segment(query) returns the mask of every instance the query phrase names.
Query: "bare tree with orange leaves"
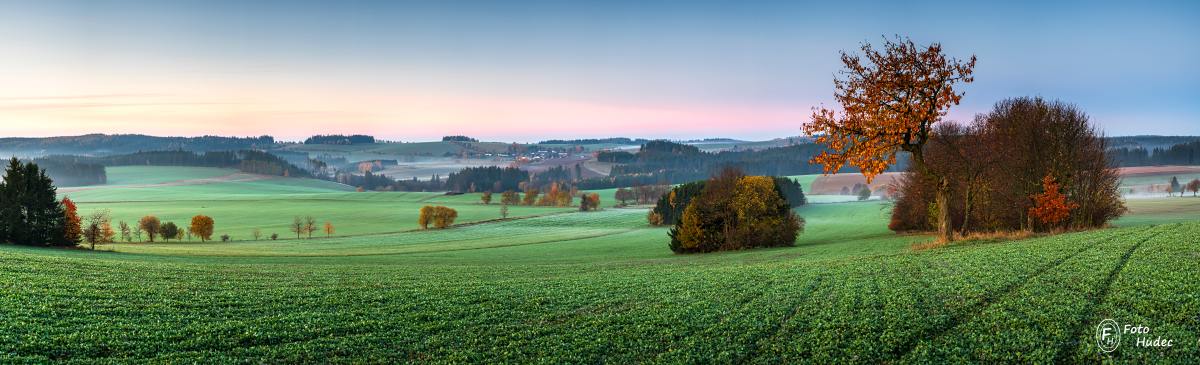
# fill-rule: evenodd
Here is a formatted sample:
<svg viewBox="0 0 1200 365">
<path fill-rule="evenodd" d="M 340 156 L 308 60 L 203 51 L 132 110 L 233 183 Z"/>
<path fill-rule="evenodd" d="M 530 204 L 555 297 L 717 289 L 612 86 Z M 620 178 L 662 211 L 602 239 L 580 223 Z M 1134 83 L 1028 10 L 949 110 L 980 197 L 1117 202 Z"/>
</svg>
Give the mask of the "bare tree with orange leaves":
<svg viewBox="0 0 1200 365">
<path fill-rule="evenodd" d="M 841 58 L 845 68 L 835 80 L 835 97 L 842 107 L 840 116 L 833 110 L 821 107 L 814 110 L 811 122 L 803 126 L 805 133 L 816 136 L 815 141 L 827 148 L 809 162 L 822 165 L 826 174 L 836 173 L 846 165 L 858 167 L 869 182 L 896 162 L 896 154 L 901 151 L 908 152 L 917 171 L 942 182 L 937 189 L 938 237 L 946 241 L 953 240 L 948 207 L 949 181 L 925 164 L 923 150 L 930 137 L 933 125 L 943 118 L 950 107 L 959 103 L 963 94 L 953 88 L 960 83 L 971 83 L 976 59 L 973 55 L 967 62 L 947 57 L 938 42 L 920 48 L 908 38 L 899 37 L 894 41 L 887 38 L 879 51 L 868 44 L 861 45 L 862 56 L 842 52 Z"/>
</svg>

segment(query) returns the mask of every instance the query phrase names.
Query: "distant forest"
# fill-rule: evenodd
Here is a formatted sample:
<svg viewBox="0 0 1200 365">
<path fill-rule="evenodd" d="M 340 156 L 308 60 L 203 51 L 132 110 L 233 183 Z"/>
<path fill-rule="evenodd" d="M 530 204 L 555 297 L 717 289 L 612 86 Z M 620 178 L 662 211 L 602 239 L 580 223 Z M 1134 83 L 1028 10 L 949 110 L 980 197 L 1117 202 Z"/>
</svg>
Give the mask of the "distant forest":
<svg viewBox="0 0 1200 365">
<path fill-rule="evenodd" d="M 803 144 L 759 150 L 710 152 L 704 152 L 695 146 L 660 140 L 644 143 L 637 153 L 623 152 L 600 152 L 597 160 L 618 163 L 612 169 L 608 177 L 583 180 L 578 185 L 580 189 L 596 189 L 667 183 L 674 184 L 702 180 L 724 167 L 737 167 L 749 175 L 781 176 L 822 173 L 822 167 L 807 162 L 823 148 L 815 144 Z M 905 166 L 905 157 L 898 157 L 901 163 L 890 170 L 901 171 Z"/>
<path fill-rule="evenodd" d="M 579 145 L 610 144 L 615 144 L 634 145 L 643 144 L 649 142 L 650 140 L 640 138 L 636 139 L 632 139 L 624 137 L 618 137 L 614 138 L 592 139 L 574 139 L 570 140 L 556 139 L 547 140 L 538 142 L 538 144 L 556 144 Z"/>
<path fill-rule="evenodd" d="M 153 151 L 97 157 L 87 156 L 61 155 L 48 156 L 36 159 L 35 162 L 46 169 L 48 174 L 61 186 L 73 186 L 102 184 L 106 182 L 105 166 L 143 165 L 158 166 L 183 166 L 235 168 L 242 172 L 278 176 L 305 177 L 316 177 L 307 170 L 298 167 L 277 156 L 261 151 L 243 150 L 241 151 L 215 151 L 198 153 L 189 151 Z"/>
<path fill-rule="evenodd" d="M 363 144 L 371 144 L 376 143 L 376 139 L 372 136 L 366 135 L 316 135 L 306 139 L 303 143 L 308 144 L 344 145 Z"/>
<path fill-rule="evenodd" d="M 0 138 L 0 153 L 14 156 L 37 157 L 52 155 L 109 155 L 158 150 L 183 150 L 196 152 L 259 149 L 266 149 L 275 146 L 275 140 L 272 136 L 249 137 L 224 137 L 214 136 L 192 137 L 159 137 L 134 134 L 122 135 L 88 134 L 90 135 L 40 138 Z"/>
<path fill-rule="evenodd" d="M 1179 165 L 1200 165 L 1200 139 L 1188 143 L 1176 144 L 1166 148 L 1156 148 L 1149 150 L 1142 148 L 1117 148 L 1109 150 L 1109 155 L 1118 166 L 1126 166 Z"/>
</svg>

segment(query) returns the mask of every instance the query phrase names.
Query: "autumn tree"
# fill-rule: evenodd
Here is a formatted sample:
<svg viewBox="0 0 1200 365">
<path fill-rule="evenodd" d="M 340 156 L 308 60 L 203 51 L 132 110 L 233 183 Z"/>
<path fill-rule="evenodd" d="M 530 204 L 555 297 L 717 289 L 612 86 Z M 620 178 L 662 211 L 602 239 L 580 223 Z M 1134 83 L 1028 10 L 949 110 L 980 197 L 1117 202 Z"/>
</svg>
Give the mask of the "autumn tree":
<svg viewBox="0 0 1200 365">
<path fill-rule="evenodd" d="M 520 194 L 516 192 L 511 190 L 506 190 L 502 194 L 501 204 L 508 205 L 516 205 L 520 203 L 521 199 Z"/>
<path fill-rule="evenodd" d="M 580 211 L 591 211 L 598 210 L 600 205 L 600 199 L 599 194 L 595 193 L 591 193 L 589 194 L 585 193 L 580 195 Z"/>
<path fill-rule="evenodd" d="M 120 221 L 119 226 L 120 236 L 123 241 L 127 242 L 131 242 L 133 237 L 132 238 L 132 233 L 129 224 L 124 221 Z"/>
<path fill-rule="evenodd" d="M 948 241 L 952 239 L 948 202 L 950 183 L 946 177 L 937 175 L 925 162 L 924 149 L 935 124 L 945 116 L 950 107 L 959 103 L 963 93 L 954 89 L 959 83 L 972 83 L 976 57 L 963 61 L 947 57 L 938 43 L 920 47 L 907 38 L 887 39 L 879 50 L 865 43 L 861 46 L 862 56 L 842 52 L 841 60 L 845 68 L 834 81 L 836 98 L 842 109 L 840 115 L 833 110 L 822 107 L 814 110 L 811 122 L 804 125 L 804 131 L 826 148 L 810 162 L 822 165 L 826 174 L 838 173 L 845 165 L 857 167 L 869 182 L 895 163 L 897 152 L 907 152 L 916 171 L 939 181 L 936 200 L 938 208 L 938 232 L 940 239 Z"/>
<path fill-rule="evenodd" d="M 251 233 L 251 235 L 255 241 L 256 241 L 260 240 L 262 236 L 262 231 L 258 228 L 254 228 Z"/>
<path fill-rule="evenodd" d="M 531 206 L 535 204 L 538 200 L 539 190 L 535 188 L 529 187 L 525 191 L 522 201 L 522 205 Z"/>
<path fill-rule="evenodd" d="M 1059 190 L 1059 185 L 1051 174 L 1047 174 L 1043 179 L 1042 185 L 1043 189 L 1042 193 L 1032 197 L 1035 202 L 1034 206 L 1030 208 L 1029 215 L 1044 226 L 1049 227 L 1053 227 L 1058 225 L 1069 217 L 1071 210 L 1077 208 L 1078 204 L 1068 201 L 1065 195 L 1061 194 Z"/>
<path fill-rule="evenodd" d="M 138 220 L 138 225 L 147 235 L 149 242 L 154 242 L 155 239 L 159 234 L 161 226 L 160 220 L 156 217 L 151 215 L 147 215 Z"/>
<path fill-rule="evenodd" d="M 1197 196 L 1197 192 L 1200 192 L 1200 179 L 1194 179 L 1187 184 L 1187 189 L 1192 192 L 1193 192 L 1193 196 L 1196 197 Z"/>
<path fill-rule="evenodd" d="M 744 176 L 738 171 L 726 168 L 721 173 L 705 182 L 699 195 L 690 199 L 679 220 L 670 231 L 671 242 L 669 247 L 676 253 L 708 252 L 763 247 L 789 246 L 794 244 L 797 235 L 802 229 L 803 223 L 792 211 L 786 199 L 776 187 L 774 178 L 761 176 Z"/>
<path fill-rule="evenodd" d="M 174 238 L 178 236 L 180 232 L 179 227 L 175 223 L 171 222 L 165 222 L 160 229 L 160 232 L 165 242 L 170 240 L 168 239 Z"/>
<path fill-rule="evenodd" d="M 614 198 L 619 201 L 621 206 L 627 205 L 629 200 L 633 200 L 636 199 L 633 191 L 625 188 L 618 188 L 615 193 Z"/>
<path fill-rule="evenodd" d="M 327 237 L 331 236 L 335 233 L 335 229 L 331 222 L 326 222 L 324 223 L 323 230 Z"/>
<path fill-rule="evenodd" d="M 419 226 L 423 229 L 428 229 L 429 224 L 431 223 L 433 219 L 434 207 L 427 205 L 420 208 L 419 213 L 418 222 Z"/>
<path fill-rule="evenodd" d="M 110 221 L 111 214 L 107 209 L 103 209 L 92 212 L 88 217 L 87 221 L 82 231 L 82 236 L 86 242 L 90 245 L 90 249 L 94 250 L 97 243 L 108 243 L 113 242 L 115 234 L 111 227 Z"/>
<path fill-rule="evenodd" d="M 507 204 L 501 206 L 500 210 L 501 218 L 507 218 L 509 214 L 509 208 Z"/>
<path fill-rule="evenodd" d="M 197 215 L 192 217 L 190 222 L 189 229 L 192 234 L 199 237 L 203 242 L 211 239 L 214 230 L 215 222 L 211 217 L 204 215 Z"/>
<path fill-rule="evenodd" d="M 294 216 L 293 222 L 288 227 L 290 231 L 296 234 L 298 240 L 305 231 L 305 227 L 304 222 L 302 217 L 298 216 Z"/>
<path fill-rule="evenodd" d="M 63 197 L 62 202 L 65 218 L 63 236 L 64 234 L 63 240 L 71 244 L 75 244 L 80 242 L 82 233 L 82 220 L 78 213 L 77 205 L 69 198 Z"/>
<path fill-rule="evenodd" d="M 307 239 L 312 237 L 312 233 L 317 231 L 318 227 L 317 222 L 315 218 L 311 216 L 304 216 L 304 231 L 307 235 Z"/>
<path fill-rule="evenodd" d="M 482 191 L 480 198 L 482 203 L 486 205 L 490 204 L 490 203 L 492 199 L 492 192 L 490 191 L 484 191 L 483 193 Z"/>
</svg>

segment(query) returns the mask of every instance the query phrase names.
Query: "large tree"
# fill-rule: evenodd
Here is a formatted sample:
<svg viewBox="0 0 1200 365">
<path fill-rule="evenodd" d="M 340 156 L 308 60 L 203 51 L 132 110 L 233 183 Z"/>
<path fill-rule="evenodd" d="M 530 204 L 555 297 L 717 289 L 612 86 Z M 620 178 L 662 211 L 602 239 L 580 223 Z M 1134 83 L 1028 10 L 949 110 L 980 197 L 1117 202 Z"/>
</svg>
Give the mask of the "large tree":
<svg viewBox="0 0 1200 365">
<path fill-rule="evenodd" d="M 862 56 L 843 52 L 841 58 L 845 68 L 835 80 L 835 97 L 842 108 L 841 114 L 823 107 L 814 110 L 811 122 L 803 126 L 805 133 L 816 136 L 816 142 L 825 146 L 825 150 L 810 161 L 822 165 L 826 173 L 836 173 L 846 165 L 857 166 L 869 182 L 895 163 L 897 153 L 902 151 L 910 153 L 912 163 L 919 173 L 940 181 L 937 191 L 938 231 L 940 238 L 947 241 L 952 239 L 948 205 L 949 181 L 927 165 L 924 156 L 924 148 L 930 137 L 934 124 L 942 120 L 951 106 L 959 104 L 963 93 L 955 89 L 956 84 L 973 82 L 972 73 L 977 60 L 973 55 L 967 62 L 947 57 L 938 43 L 918 47 L 911 39 L 901 37 L 895 40 L 885 39 L 883 46 L 877 50 L 868 43 L 861 46 Z"/>
</svg>

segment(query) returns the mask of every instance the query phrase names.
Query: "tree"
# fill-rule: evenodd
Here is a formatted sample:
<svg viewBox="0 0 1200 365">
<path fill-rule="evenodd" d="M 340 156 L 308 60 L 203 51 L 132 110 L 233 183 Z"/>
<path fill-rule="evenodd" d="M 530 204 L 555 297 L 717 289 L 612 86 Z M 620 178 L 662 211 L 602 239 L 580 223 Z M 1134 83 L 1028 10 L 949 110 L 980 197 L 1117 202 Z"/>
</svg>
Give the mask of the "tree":
<svg viewBox="0 0 1200 365">
<path fill-rule="evenodd" d="M 131 242 L 133 237 L 132 238 L 131 230 L 130 226 L 124 221 L 120 221 L 119 224 L 120 235 L 122 240 L 126 242 Z"/>
<path fill-rule="evenodd" d="M 292 223 L 288 226 L 290 231 L 296 234 L 296 237 L 298 240 L 305 231 L 305 223 L 301 216 L 295 216 Z"/>
<path fill-rule="evenodd" d="M 270 239 L 272 240 L 276 240 L 278 239 L 278 235 L 277 233 L 273 233 L 270 235 Z"/>
<path fill-rule="evenodd" d="M 521 199 L 520 194 L 516 192 L 511 190 L 506 190 L 502 194 L 501 204 L 508 205 L 516 205 L 520 204 Z"/>
<path fill-rule="evenodd" d="M 1032 197 L 1036 203 L 1029 211 L 1029 215 L 1045 226 L 1056 226 L 1063 221 L 1070 215 L 1070 211 L 1078 207 L 1076 203 L 1067 201 L 1066 197 L 1059 192 L 1059 185 L 1051 174 L 1047 174 L 1044 178 L 1042 183 L 1043 193 L 1036 195 Z"/>
<path fill-rule="evenodd" d="M 1175 192 L 1179 192 L 1181 197 L 1183 196 L 1183 189 L 1180 183 L 1177 178 L 1178 177 L 1173 176 L 1170 180 L 1168 188 L 1168 195 L 1171 196 Z"/>
<path fill-rule="evenodd" d="M 156 217 L 151 215 L 147 215 L 138 220 L 138 225 L 146 234 L 150 242 L 154 242 L 155 239 L 159 234 L 161 227 L 160 220 Z"/>
<path fill-rule="evenodd" d="M 191 218 L 189 228 L 191 233 L 199 237 L 204 242 L 211 239 L 214 231 L 215 222 L 211 217 L 204 215 L 197 215 Z"/>
<path fill-rule="evenodd" d="M 224 234 L 220 236 L 222 242 L 228 242 L 232 239 L 231 238 L 228 234 Z"/>
<path fill-rule="evenodd" d="M 858 190 L 857 195 L 857 199 L 860 201 L 864 201 L 870 199 L 871 195 L 871 191 L 869 187 L 870 186 L 863 186 Z"/>
<path fill-rule="evenodd" d="M 326 222 L 324 223 L 323 230 L 327 237 L 331 236 L 335 233 L 335 229 L 331 222 Z"/>
<path fill-rule="evenodd" d="M 304 230 L 307 235 L 307 238 L 311 238 L 313 232 L 315 232 L 318 230 L 318 226 L 314 217 L 310 216 L 304 216 Z"/>
<path fill-rule="evenodd" d="M 484 191 L 481 195 L 481 199 L 482 203 L 486 205 L 490 204 L 490 203 L 492 199 L 492 192 L 490 191 Z"/>
<path fill-rule="evenodd" d="M 619 201 L 621 206 L 627 205 L 629 200 L 634 200 L 635 198 L 633 191 L 625 188 L 618 188 L 615 193 L 614 198 Z"/>
<path fill-rule="evenodd" d="M 132 227 L 133 233 L 133 237 L 136 242 L 142 242 L 143 234 L 144 230 L 139 226 L 134 226 Z"/>
<path fill-rule="evenodd" d="M 262 231 L 258 228 L 254 228 L 251 235 L 255 241 L 259 241 L 262 236 Z"/>
<path fill-rule="evenodd" d="M 434 224 L 435 228 L 442 229 L 446 228 L 452 225 L 457 217 L 457 211 L 451 208 L 440 206 L 434 207 Z"/>
<path fill-rule="evenodd" d="M 1187 184 L 1187 189 L 1193 192 L 1193 196 L 1195 197 L 1197 196 L 1197 192 L 1200 191 L 1200 178 L 1196 179 L 1194 179 Z"/>
<path fill-rule="evenodd" d="M 531 206 L 535 204 L 538 200 L 539 190 L 535 188 L 530 187 L 525 190 L 524 196 L 522 201 L 522 205 Z"/>
<path fill-rule="evenodd" d="M 114 234 L 111 228 L 110 221 L 110 212 L 106 209 L 95 211 L 88 216 L 86 226 L 83 230 L 82 234 L 86 242 L 90 245 L 90 249 L 94 250 L 95 244 L 112 242 Z"/>
<path fill-rule="evenodd" d="M 433 219 L 434 207 L 427 205 L 420 208 L 419 212 L 418 223 L 421 229 L 428 229 L 429 224 L 431 223 Z"/>
<path fill-rule="evenodd" d="M 508 217 L 509 213 L 509 208 L 507 204 L 501 206 L 500 211 L 501 217 L 506 219 Z"/>
<path fill-rule="evenodd" d="M 66 197 L 62 198 L 62 203 L 64 210 L 65 221 L 64 228 L 64 242 L 72 243 L 76 243 L 80 242 L 82 233 L 82 220 L 77 211 L 77 205 L 70 199 Z"/>
<path fill-rule="evenodd" d="M 167 222 L 162 224 L 160 231 L 164 241 L 169 241 L 170 238 L 174 238 L 180 233 L 179 228 L 175 223 L 171 222 Z"/>
<path fill-rule="evenodd" d="M 591 211 L 598 210 L 600 206 L 600 196 L 596 193 L 591 193 L 589 194 L 585 193 L 580 195 L 580 211 Z"/>
<path fill-rule="evenodd" d="M 926 47 L 919 47 L 906 37 L 894 41 L 886 39 L 880 51 L 865 43 L 861 46 L 862 56 L 842 52 L 843 78 L 835 79 L 835 96 L 842 108 L 841 116 L 823 106 L 813 112 L 811 122 L 804 125 L 805 133 L 816 136 L 815 142 L 827 148 L 810 161 L 823 166 L 825 173 L 836 173 L 846 165 L 857 166 L 869 182 L 896 162 L 896 153 L 903 151 L 909 153 L 912 164 L 918 172 L 938 181 L 936 202 L 938 209 L 938 235 L 944 241 L 952 240 L 948 202 L 950 182 L 927 165 L 924 156 L 924 148 L 934 125 L 941 120 L 950 107 L 959 103 L 963 93 L 955 90 L 955 84 L 973 82 L 974 55 L 966 62 L 944 56 L 940 43 L 933 43 Z"/>
</svg>

